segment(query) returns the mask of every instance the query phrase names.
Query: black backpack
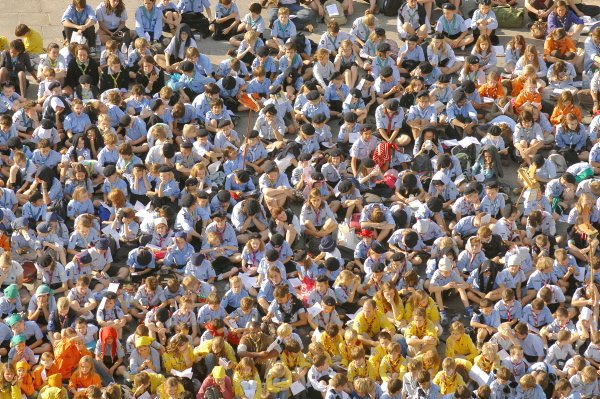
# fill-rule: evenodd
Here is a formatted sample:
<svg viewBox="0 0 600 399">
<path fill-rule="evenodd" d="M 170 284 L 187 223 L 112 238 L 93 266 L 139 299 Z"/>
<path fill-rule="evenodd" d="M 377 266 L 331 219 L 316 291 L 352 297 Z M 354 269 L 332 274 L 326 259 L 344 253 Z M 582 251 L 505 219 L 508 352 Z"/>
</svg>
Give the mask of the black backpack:
<svg viewBox="0 0 600 399">
<path fill-rule="evenodd" d="M 401 0 L 383 0 L 383 6 L 382 10 L 381 10 L 384 15 L 390 17 L 397 17 L 401 4 Z"/>
</svg>

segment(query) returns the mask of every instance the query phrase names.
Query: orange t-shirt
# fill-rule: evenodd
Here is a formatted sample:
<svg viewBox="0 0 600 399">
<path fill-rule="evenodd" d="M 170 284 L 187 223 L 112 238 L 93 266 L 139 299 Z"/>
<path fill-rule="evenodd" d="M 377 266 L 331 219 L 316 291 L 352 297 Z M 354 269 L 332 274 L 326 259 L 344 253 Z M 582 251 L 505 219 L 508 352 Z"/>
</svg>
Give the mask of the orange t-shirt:
<svg viewBox="0 0 600 399">
<path fill-rule="evenodd" d="M 81 375 L 77 370 L 72 375 L 69 382 L 69 388 L 72 389 L 88 388 L 90 386 L 95 385 L 99 387 L 101 386 L 101 380 L 100 376 L 96 373 L 92 371 L 89 375 L 85 376 Z"/>
<path fill-rule="evenodd" d="M 569 113 L 573 113 L 576 117 L 580 123 L 582 119 L 582 115 L 580 109 L 576 106 L 572 105 L 568 108 L 560 107 L 556 106 L 554 109 L 552 114 L 550 118 L 551 125 L 557 125 L 561 123 L 564 116 L 568 115 Z"/>
<path fill-rule="evenodd" d="M 480 96 L 485 97 L 496 99 L 504 97 L 505 93 L 504 87 L 502 86 L 501 82 L 497 81 L 492 83 L 486 83 L 480 86 L 478 89 Z"/>
<path fill-rule="evenodd" d="M 514 101 L 514 109 L 517 114 L 520 112 L 520 108 L 527 102 L 536 103 L 541 103 L 541 94 L 538 92 L 532 93 L 528 91 L 521 91 L 521 92 Z"/>
<path fill-rule="evenodd" d="M 34 368 L 32 374 L 33 378 L 33 382 L 35 390 L 39 391 L 42 386 L 46 384 L 48 377 L 55 374 L 59 373 L 59 369 L 55 362 L 50 369 L 46 370 L 43 365 L 39 365 Z"/>
<path fill-rule="evenodd" d="M 558 41 L 556 41 L 549 35 L 546 39 L 544 43 L 544 59 L 554 51 L 558 51 L 561 56 L 563 56 L 568 52 L 577 52 L 577 47 L 573 41 L 570 37 L 566 37 Z"/>
</svg>

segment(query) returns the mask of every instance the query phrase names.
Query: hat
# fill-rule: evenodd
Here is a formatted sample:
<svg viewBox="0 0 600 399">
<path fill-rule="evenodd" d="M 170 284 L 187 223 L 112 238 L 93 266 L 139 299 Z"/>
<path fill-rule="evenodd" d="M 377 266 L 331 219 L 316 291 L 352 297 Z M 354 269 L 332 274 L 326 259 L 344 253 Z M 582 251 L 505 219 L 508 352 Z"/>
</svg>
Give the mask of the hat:
<svg viewBox="0 0 600 399">
<path fill-rule="evenodd" d="M 391 47 L 389 43 L 385 42 L 381 42 L 377 47 L 377 52 L 387 52 L 391 51 Z"/>
<path fill-rule="evenodd" d="M 48 385 L 51 387 L 57 387 L 62 388 L 62 375 L 61 373 L 57 373 L 48 377 Z"/>
<path fill-rule="evenodd" d="M 338 191 L 341 193 L 345 193 L 352 189 L 353 185 L 352 181 L 348 179 L 347 179 L 340 181 L 340 183 L 338 185 Z"/>
<path fill-rule="evenodd" d="M 15 367 L 18 371 L 18 369 L 22 369 L 29 370 L 30 368 L 30 366 L 28 362 L 24 360 L 21 360 L 15 364 Z"/>
<path fill-rule="evenodd" d="M 312 101 L 317 100 L 320 96 L 319 92 L 316 90 L 310 90 L 306 95 L 306 99 L 310 101 Z"/>
<path fill-rule="evenodd" d="M 333 148 L 335 149 L 331 150 L 330 155 L 332 157 L 341 157 L 343 154 L 342 150 L 338 148 Z"/>
<path fill-rule="evenodd" d="M 373 241 L 370 246 L 370 249 L 374 252 L 378 254 L 384 254 L 386 251 L 384 247 L 379 243 L 375 241 Z"/>
<path fill-rule="evenodd" d="M 413 34 L 407 37 L 407 41 L 414 42 L 418 42 L 419 38 L 417 35 Z"/>
<path fill-rule="evenodd" d="M 219 366 L 215 366 L 212 371 L 211 374 L 213 377 L 213 378 L 220 379 L 225 378 L 226 374 L 226 372 L 223 366 L 217 365 Z"/>
<path fill-rule="evenodd" d="M 362 229 L 356 234 L 361 237 L 366 237 L 373 238 L 375 237 L 375 233 L 373 229 L 367 228 L 363 229 Z"/>
<path fill-rule="evenodd" d="M 466 98 L 466 95 L 464 91 L 459 89 L 455 91 L 452 98 L 455 103 L 457 103 L 462 100 Z"/>
<path fill-rule="evenodd" d="M 105 177 L 109 177 L 117 173 L 116 168 L 114 165 L 109 165 L 105 167 L 104 166 L 103 173 Z"/>
<path fill-rule="evenodd" d="M 312 155 L 309 153 L 305 153 L 303 152 L 297 157 L 298 161 L 310 161 L 312 159 Z"/>
<path fill-rule="evenodd" d="M 486 184 L 486 188 L 497 189 L 499 188 L 499 186 L 498 182 L 494 180 L 495 181 L 491 181 Z"/>
<path fill-rule="evenodd" d="M 358 89 L 352 89 L 350 92 L 351 95 L 356 98 L 362 98 L 362 94 L 360 90 Z"/>
<path fill-rule="evenodd" d="M 36 229 L 38 233 L 47 234 L 50 232 L 51 228 L 50 223 L 45 221 L 40 223 L 39 223 Z"/>
<path fill-rule="evenodd" d="M 273 115 L 277 115 L 277 109 L 275 105 L 273 104 L 268 104 L 263 108 L 263 112 L 266 113 L 268 113 Z"/>
<path fill-rule="evenodd" d="M 396 112 L 399 108 L 399 103 L 397 100 L 393 99 L 390 99 L 385 102 L 385 108 L 393 112 Z"/>
<path fill-rule="evenodd" d="M 375 34 L 378 36 L 382 36 L 386 34 L 386 32 L 384 28 L 378 27 L 374 29 Z"/>
<path fill-rule="evenodd" d="M 174 237 L 177 238 L 187 239 L 187 233 L 184 231 L 179 231 L 175 233 Z"/>
<path fill-rule="evenodd" d="M 248 138 L 250 138 L 250 139 L 259 137 L 259 132 L 256 130 L 251 130 L 248 134 Z"/>
<path fill-rule="evenodd" d="M 23 217 L 21 217 L 14 220 L 13 225 L 14 229 L 18 229 L 27 228 L 29 224 L 28 221 L 28 219 Z"/>
<path fill-rule="evenodd" d="M 232 124 L 232 121 L 228 119 L 222 119 L 217 122 L 217 128 L 223 128 Z"/>
<path fill-rule="evenodd" d="M 521 261 L 520 257 L 516 254 L 513 254 L 508 257 L 507 262 L 506 261 L 507 266 L 516 265 L 521 265 Z"/>
<path fill-rule="evenodd" d="M 14 284 L 11 284 L 4 289 L 4 295 L 5 295 L 7 299 L 14 299 L 18 297 L 19 295 L 19 290 L 16 284 L 12 283 Z"/>
<path fill-rule="evenodd" d="M 95 245 L 94 245 L 96 249 L 101 250 L 107 250 L 109 247 L 109 240 L 106 238 L 100 238 L 100 239 L 96 241 Z"/>
<path fill-rule="evenodd" d="M 312 122 L 318 124 L 325 123 L 326 119 L 327 121 L 327 116 L 323 113 L 317 113 L 319 114 L 315 114 L 312 120 Z"/>
<path fill-rule="evenodd" d="M 265 57 L 269 55 L 270 50 L 266 46 L 262 46 L 258 48 L 256 52 L 256 55 L 260 57 Z"/>
<path fill-rule="evenodd" d="M 481 269 L 480 273 L 483 273 L 491 271 L 490 264 L 489 262 L 485 262 L 481 264 Z"/>
<path fill-rule="evenodd" d="M 324 175 L 320 172 L 313 172 L 311 175 L 311 179 L 316 182 L 321 182 L 325 181 L 325 179 Z"/>
<path fill-rule="evenodd" d="M 302 133 L 308 136 L 313 136 L 315 133 L 316 132 L 314 126 L 313 126 L 310 124 L 306 123 L 301 126 L 301 129 Z"/>
<path fill-rule="evenodd" d="M 382 263 L 376 263 L 371 267 L 371 271 L 374 273 L 379 273 L 384 272 L 385 268 L 384 264 Z"/>
<path fill-rule="evenodd" d="M 168 225 L 166 218 L 162 217 L 161 217 L 154 219 L 154 225 L 155 227 L 161 224 Z"/>
<path fill-rule="evenodd" d="M 209 134 L 208 130 L 204 129 L 199 129 L 198 132 L 198 137 L 208 137 L 209 135 Z"/>
<path fill-rule="evenodd" d="M 446 257 L 443 258 L 438 261 L 438 269 L 443 272 L 450 272 L 452 269 L 452 263 L 450 259 Z"/>
<path fill-rule="evenodd" d="M 92 262 L 92 258 L 89 252 L 86 250 L 87 251 L 83 251 L 78 255 L 79 261 L 83 264 L 87 264 Z"/>
<path fill-rule="evenodd" d="M 23 320 L 21 316 L 19 314 L 14 313 L 4 321 L 8 324 L 11 327 Z"/>
<path fill-rule="evenodd" d="M 274 172 L 279 170 L 276 163 L 274 162 L 269 162 L 265 165 L 264 170 L 265 171 L 263 172 L 268 173 Z"/>
<path fill-rule="evenodd" d="M 333 252 L 336 248 L 336 244 L 331 235 L 327 235 L 321 239 L 319 246 L 319 249 L 323 252 Z"/>
<path fill-rule="evenodd" d="M 200 199 L 209 199 L 209 196 L 207 192 L 205 191 L 199 191 L 197 194 L 197 198 Z"/>
<path fill-rule="evenodd" d="M 473 81 L 467 80 L 461 85 L 462 88 L 466 94 L 472 94 L 476 89 L 475 83 Z"/>
<path fill-rule="evenodd" d="M 186 187 L 198 185 L 199 183 L 198 179 L 194 177 L 190 177 L 185 180 L 184 184 Z"/>
<path fill-rule="evenodd" d="M 26 342 L 26 338 L 24 334 L 16 334 L 18 335 L 14 335 L 11 340 L 11 345 L 14 346 L 15 346 L 21 343 Z"/>
<path fill-rule="evenodd" d="M 414 226 L 415 230 L 420 234 L 422 234 L 428 231 L 430 227 L 431 221 L 430 219 L 418 219 L 415 225 Z"/>
<path fill-rule="evenodd" d="M 456 10 L 456 6 L 454 4 L 450 3 L 446 3 L 442 5 L 442 9 L 449 10 Z"/>
<path fill-rule="evenodd" d="M 135 343 L 135 347 L 138 348 L 142 346 L 150 346 L 154 340 L 154 339 L 148 336 L 140 336 L 136 338 Z"/>
<path fill-rule="evenodd" d="M 269 261 L 273 262 L 279 259 L 279 254 L 275 249 L 271 248 L 270 248 L 265 251 L 265 258 Z"/>
<path fill-rule="evenodd" d="M 47 285 L 45 284 L 41 284 L 36 290 L 36 295 L 47 295 L 51 293 L 52 292 L 51 288 Z"/>
<path fill-rule="evenodd" d="M 172 167 L 166 165 L 162 165 L 158 170 L 159 173 L 166 173 L 171 172 L 173 171 Z"/>
<path fill-rule="evenodd" d="M 182 148 L 185 148 L 189 149 L 193 148 L 193 143 L 189 141 L 185 141 L 180 144 L 181 149 Z"/>
<path fill-rule="evenodd" d="M 56 88 L 60 88 L 61 86 L 60 82 L 56 81 L 52 81 L 48 86 L 48 90 L 52 91 L 52 90 Z"/>
<path fill-rule="evenodd" d="M 194 71 L 194 65 L 191 61 L 185 60 L 186 61 L 182 61 L 179 65 L 180 70 L 184 72 L 190 72 Z"/>
<path fill-rule="evenodd" d="M 471 55 L 467 57 L 466 60 L 468 64 L 478 64 L 480 61 L 479 57 L 475 55 Z"/>
</svg>

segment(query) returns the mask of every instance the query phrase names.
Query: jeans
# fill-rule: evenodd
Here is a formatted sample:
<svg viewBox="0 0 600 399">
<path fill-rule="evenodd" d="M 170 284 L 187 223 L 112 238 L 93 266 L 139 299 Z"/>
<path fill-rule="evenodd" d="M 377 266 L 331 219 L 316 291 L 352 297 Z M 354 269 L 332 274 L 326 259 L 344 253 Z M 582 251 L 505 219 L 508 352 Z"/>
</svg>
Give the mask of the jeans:
<svg viewBox="0 0 600 399">
<path fill-rule="evenodd" d="M 298 31 L 304 30 L 305 26 L 313 23 L 316 19 L 314 12 L 310 9 L 303 7 L 296 3 L 288 4 L 280 5 L 280 7 L 284 7 L 289 9 L 291 15 L 297 16 L 291 20 L 295 25 Z M 269 8 L 269 26 L 272 26 L 273 22 L 277 19 L 278 12 L 278 8 Z"/>
<path fill-rule="evenodd" d="M 99 375 L 102 381 L 103 386 L 107 386 L 112 383 L 115 383 L 114 378 L 109 375 L 108 370 L 104 364 L 95 359 L 93 359 L 94 365 L 96 371 Z"/>
</svg>

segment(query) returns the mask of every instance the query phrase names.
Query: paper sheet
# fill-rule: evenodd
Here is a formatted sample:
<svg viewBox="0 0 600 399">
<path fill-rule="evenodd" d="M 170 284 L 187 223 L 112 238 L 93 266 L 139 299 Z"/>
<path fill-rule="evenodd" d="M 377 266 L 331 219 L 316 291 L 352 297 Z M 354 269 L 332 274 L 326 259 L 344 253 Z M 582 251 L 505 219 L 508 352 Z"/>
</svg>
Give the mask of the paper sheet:
<svg viewBox="0 0 600 399">
<path fill-rule="evenodd" d="M 244 286 L 247 290 L 253 287 L 254 287 L 257 282 L 258 278 L 257 276 L 250 276 L 245 273 L 240 273 L 239 276 Z"/>
<path fill-rule="evenodd" d="M 327 148 L 332 148 L 336 146 L 336 143 L 322 142 L 320 144 Z"/>
<path fill-rule="evenodd" d="M 209 172 L 209 173 L 213 174 L 217 172 L 222 164 L 221 161 L 218 161 L 211 163 L 207 168 Z"/>
<path fill-rule="evenodd" d="M 109 285 L 107 289 L 107 291 L 112 292 L 116 294 L 120 285 L 120 283 L 109 283 Z"/>
<path fill-rule="evenodd" d="M 192 369 L 191 367 L 187 369 L 182 371 L 178 371 L 174 369 L 171 370 L 171 374 L 174 376 L 179 377 L 189 378 L 191 379 L 193 375 Z"/>
<path fill-rule="evenodd" d="M 455 60 L 458 61 L 463 62 L 465 61 L 465 57 L 463 56 L 455 56 Z"/>
<path fill-rule="evenodd" d="M 458 146 L 459 144 L 458 140 L 454 139 L 449 139 L 451 140 L 443 140 L 442 143 L 447 146 L 450 147 Z"/>
<path fill-rule="evenodd" d="M 467 148 L 470 144 L 480 145 L 480 143 L 475 137 L 467 136 L 458 142 L 463 148 Z"/>
<path fill-rule="evenodd" d="M 314 317 L 320 313 L 321 313 L 322 309 L 322 308 L 319 302 L 317 302 L 312 306 L 307 309 L 307 312 L 313 317 Z"/>
<path fill-rule="evenodd" d="M 289 279 L 290 284 L 295 288 L 300 287 L 302 283 L 301 282 L 298 278 L 293 278 Z"/>
<path fill-rule="evenodd" d="M 220 359 L 219 357 L 219 365 L 220 365 L 226 368 L 228 367 L 230 362 L 226 360 L 227 359 L 221 357 Z"/>
<path fill-rule="evenodd" d="M 306 388 L 301 382 L 297 381 L 293 383 L 290 388 L 292 393 L 294 396 L 305 390 Z"/>
<path fill-rule="evenodd" d="M 357 141 L 360 137 L 360 134 L 358 133 L 350 133 L 349 136 L 349 142 L 352 144 Z"/>
<path fill-rule="evenodd" d="M 539 329 L 533 326 L 528 323 L 527 325 L 529 330 L 530 331 L 534 333 L 539 333 Z"/>
<path fill-rule="evenodd" d="M 134 206 L 134 210 L 137 211 L 144 210 L 146 209 L 145 205 L 140 202 L 141 201 L 136 201 L 135 205 Z"/>
<path fill-rule="evenodd" d="M 315 342 L 318 342 L 322 333 L 320 332 L 318 326 L 313 333 L 313 337 Z"/>
<path fill-rule="evenodd" d="M 493 103 L 495 100 L 492 98 L 487 97 L 483 97 L 482 100 L 485 103 Z"/>
<path fill-rule="evenodd" d="M 71 38 L 71 42 L 82 44 L 86 44 L 87 41 L 85 37 L 77 32 L 78 31 L 74 31 L 72 34 Z"/>
<path fill-rule="evenodd" d="M 474 365 L 471 369 L 469 373 L 469 377 L 473 380 L 478 383 L 479 386 L 483 385 L 487 385 L 486 384 L 489 378 L 488 374 L 487 374 L 481 369 L 478 366 Z"/>
<path fill-rule="evenodd" d="M 119 246 L 119 239 L 120 241 L 119 233 L 115 230 L 113 229 L 111 225 L 106 225 L 101 231 L 106 235 L 112 237 L 115 241 L 118 248 Z"/>
<path fill-rule="evenodd" d="M 145 392 L 137 398 L 140 399 L 150 399 L 152 398 L 150 394 L 147 391 Z"/>
<path fill-rule="evenodd" d="M 496 53 L 496 56 L 503 56 L 505 55 L 505 51 L 503 46 L 493 46 L 494 49 Z"/>
<path fill-rule="evenodd" d="M 267 353 L 273 351 L 273 350 L 277 350 L 278 352 L 281 350 L 281 346 L 279 344 L 277 338 L 276 340 L 272 342 L 266 350 Z"/>
<path fill-rule="evenodd" d="M 230 324 L 231 328 L 236 329 L 240 327 L 238 326 L 236 321 L 232 319 L 229 320 L 229 326 Z"/>
<path fill-rule="evenodd" d="M 339 16 L 339 14 L 338 9 L 336 4 L 330 4 L 326 6 L 326 10 L 329 15 L 329 16 L 333 17 L 335 16 Z"/>
</svg>

